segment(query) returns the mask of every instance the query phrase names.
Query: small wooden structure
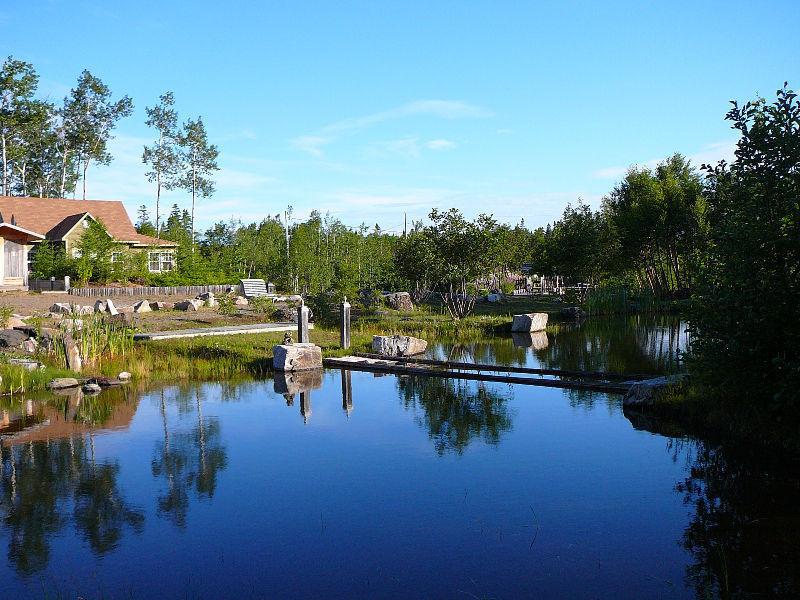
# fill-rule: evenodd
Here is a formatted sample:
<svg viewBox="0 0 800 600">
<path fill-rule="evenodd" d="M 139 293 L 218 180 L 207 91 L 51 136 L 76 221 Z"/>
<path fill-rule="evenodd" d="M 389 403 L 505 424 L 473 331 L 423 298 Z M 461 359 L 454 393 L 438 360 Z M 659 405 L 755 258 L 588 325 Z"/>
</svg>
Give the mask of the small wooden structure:
<svg viewBox="0 0 800 600">
<path fill-rule="evenodd" d="M 262 279 L 240 279 L 240 287 L 242 295 L 246 298 L 264 296 L 275 293 L 275 286 L 271 283 L 267 283 Z"/>
</svg>

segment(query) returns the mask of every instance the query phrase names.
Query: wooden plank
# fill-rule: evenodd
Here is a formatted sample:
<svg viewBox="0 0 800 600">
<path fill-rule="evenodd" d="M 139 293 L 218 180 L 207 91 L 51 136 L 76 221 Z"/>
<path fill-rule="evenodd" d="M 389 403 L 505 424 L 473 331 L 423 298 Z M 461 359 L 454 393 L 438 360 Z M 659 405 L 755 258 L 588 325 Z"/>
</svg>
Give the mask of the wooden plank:
<svg viewBox="0 0 800 600">
<path fill-rule="evenodd" d="M 503 383 L 578 390 L 625 394 L 631 386 L 621 383 L 574 381 L 576 380 L 544 379 L 511 375 L 493 375 L 486 373 L 463 372 L 448 370 L 427 368 L 410 363 L 391 360 L 379 360 L 353 356 L 337 358 L 323 358 L 323 366 L 330 368 L 348 369 L 359 371 L 380 372 L 404 375 L 412 375 Z"/>
<path fill-rule="evenodd" d="M 657 375 L 633 374 L 624 374 L 605 372 L 574 371 L 555 369 L 519 367 L 478 363 L 453 362 L 412 357 L 399 357 L 391 359 L 397 362 L 412 363 L 435 366 L 448 369 L 479 371 L 487 371 L 542 375 L 548 375 L 610 381 L 622 381 L 643 380 L 657 377 Z M 354 356 L 373 359 L 384 359 L 387 358 L 377 354 L 355 352 Z"/>
<path fill-rule="evenodd" d="M 297 327 L 297 323 L 266 323 L 260 324 L 214 327 L 166 331 L 134 334 L 134 341 L 147 341 L 171 339 L 231 335 L 266 333 L 292 331 L 296 331 Z M 313 324 L 309 324 L 309 328 L 313 330 Z"/>
</svg>

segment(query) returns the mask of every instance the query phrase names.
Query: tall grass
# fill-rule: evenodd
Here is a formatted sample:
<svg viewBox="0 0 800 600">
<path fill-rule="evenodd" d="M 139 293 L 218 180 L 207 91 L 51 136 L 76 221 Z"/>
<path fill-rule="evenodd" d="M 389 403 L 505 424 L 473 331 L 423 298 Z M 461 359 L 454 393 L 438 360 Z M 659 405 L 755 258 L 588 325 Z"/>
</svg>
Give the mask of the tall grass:
<svg viewBox="0 0 800 600">
<path fill-rule="evenodd" d="M 650 290 L 644 289 L 631 292 L 626 286 L 606 286 L 591 290 L 583 304 L 583 308 L 590 314 L 598 315 L 621 314 L 667 311 L 673 308 L 673 303 L 657 296 Z"/>
<path fill-rule="evenodd" d="M 100 315 L 95 314 L 81 319 L 74 318 L 63 322 L 70 325 L 61 329 L 53 340 L 52 353 L 59 364 L 67 365 L 66 354 L 67 350 L 66 336 L 70 335 L 75 342 L 85 365 L 99 367 L 105 362 L 123 357 L 130 352 L 133 346 L 133 329 L 122 323 L 115 323 Z"/>
</svg>

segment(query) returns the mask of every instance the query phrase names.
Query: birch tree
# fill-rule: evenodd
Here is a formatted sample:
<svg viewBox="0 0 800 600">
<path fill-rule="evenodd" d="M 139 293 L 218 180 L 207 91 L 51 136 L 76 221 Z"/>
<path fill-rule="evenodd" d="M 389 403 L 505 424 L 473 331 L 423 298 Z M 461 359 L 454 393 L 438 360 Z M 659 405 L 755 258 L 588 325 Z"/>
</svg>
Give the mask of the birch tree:
<svg viewBox="0 0 800 600">
<path fill-rule="evenodd" d="M 217 160 L 219 152 L 216 145 L 209 145 L 205 128 L 202 118 L 198 116 L 197 120 L 188 120 L 178 136 L 178 145 L 180 149 L 180 175 L 177 181 L 177 186 L 191 192 L 191 247 L 193 253 L 195 240 L 195 206 L 197 197 L 205 198 L 211 196 L 215 189 L 215 184 L 211 177 L 214 172 L 218 170 Z"/>
<path fill-rule="evenodd" d="M 6 196 L 11 194 L 10 184 L 12 173 L 11 164 L 26 125 L 26 117 L 28 113 L 28 106 L 34 101 L 33 97 L 38 85 L 38 76 L 31 64 L 9 56 L 0 68 L 0 150 L 2 154 L 2 195 Z"/>
<path fill-rule="evenodd" d="M 160 96 L 160 103 L 153 107 L 146 107 L 147 119 L 145 124 L 158 130 L 158 139 L 150 146 L 144 148 L 142 161 L 151 168 L 146 174 L 148 181 L 156 183 L 155 227 L 156 237 L 160 237 L 160 199 L 162 187 L 167 190 L 175 188 L 179 165 L 179 155 L 177 145 L 177 113 L 174 108 L 174 100 L 173 93 L 169 91 Z"/>
<path fill-rule="evenodd" d="M 86 200 L 86 174 L 91 162 L 107 165 L 113 159 L 107 148 L 109 140 L 113 138 L 111 133 L 119 120 L 131 114 L 133 109 L 132 100 L 127 95 L 116 101 L 112 101 L 110 89 L 98 78 L 91 74 L 88 70 L 84 70 L 79 77 L 77 85 L 66 99 L 63 111 L 65 130 L 65 145 L 62 181 L 66 181 L 67 149 L 71 148 L 76 155 L 82 183 L 82 198 Z"/>
</svg>

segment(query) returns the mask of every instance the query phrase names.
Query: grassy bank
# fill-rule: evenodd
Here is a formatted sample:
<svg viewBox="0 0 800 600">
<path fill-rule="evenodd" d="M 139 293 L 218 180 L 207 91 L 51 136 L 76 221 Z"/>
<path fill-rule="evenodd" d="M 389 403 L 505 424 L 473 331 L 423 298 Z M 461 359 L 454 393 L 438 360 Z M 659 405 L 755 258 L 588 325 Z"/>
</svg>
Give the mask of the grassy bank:
<svg viewBox="0 0 800 600">
<path fill-rule="evenodd" d="M 728 445 L 746 445 L 762 451 L 776 453 L 800 462 L 800 438 L 797 434 L 798 422 L 796 417 L 771 413 L 754 404 L 727 402 L 711 399 L 702 390 L 687 383 L 669 389 L 661 395 L 653 406 L 645 410 L 625 410 L 625 414 L 635 426 L 652 432 L 674 437 L 687 436 Z"/>
</svg>

